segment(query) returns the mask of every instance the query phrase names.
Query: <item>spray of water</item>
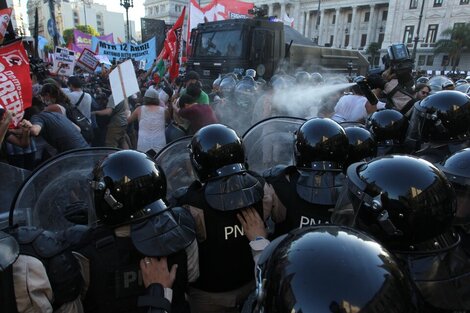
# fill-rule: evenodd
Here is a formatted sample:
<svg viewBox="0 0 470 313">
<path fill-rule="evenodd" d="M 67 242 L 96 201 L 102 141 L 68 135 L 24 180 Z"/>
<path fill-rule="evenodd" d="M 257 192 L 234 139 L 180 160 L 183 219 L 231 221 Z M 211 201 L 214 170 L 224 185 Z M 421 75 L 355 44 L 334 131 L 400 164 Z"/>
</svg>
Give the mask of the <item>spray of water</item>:
<svg viewBox="0 0 470 313">
<path fill-rule="evenodd" d="M 303 86 L 301 85 L 295 86 L 286 90 L 276 90 L 274 93 L 273 102 L 273 106 L 287 112 L 288 115 L 293 116 L 307 118 L 316 117 L 321 106 L 325 105 L 327 101 L 336 101 L 340 94 L 356 83 L 343 83 L 343 84 L 312 86 Z"/>
</svg>

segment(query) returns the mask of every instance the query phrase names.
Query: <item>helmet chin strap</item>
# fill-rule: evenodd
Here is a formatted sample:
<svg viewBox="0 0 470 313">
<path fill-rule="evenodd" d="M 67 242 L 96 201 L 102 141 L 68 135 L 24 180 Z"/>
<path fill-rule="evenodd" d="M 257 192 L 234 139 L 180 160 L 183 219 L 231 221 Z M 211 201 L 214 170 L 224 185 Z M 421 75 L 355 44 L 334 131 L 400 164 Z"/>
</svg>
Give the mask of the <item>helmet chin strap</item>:
<svg viewBox="0 0 470 313">
<path fill-rule="evenodd" d="M 109 189 L 107 188 L 105 191 L 104 197 L 103 197 L 105 201 L 113 210 L 117 210 L 122 208 L 123 206 L 123 204 L 117 201 L 112 195 Z"/>
</svg>

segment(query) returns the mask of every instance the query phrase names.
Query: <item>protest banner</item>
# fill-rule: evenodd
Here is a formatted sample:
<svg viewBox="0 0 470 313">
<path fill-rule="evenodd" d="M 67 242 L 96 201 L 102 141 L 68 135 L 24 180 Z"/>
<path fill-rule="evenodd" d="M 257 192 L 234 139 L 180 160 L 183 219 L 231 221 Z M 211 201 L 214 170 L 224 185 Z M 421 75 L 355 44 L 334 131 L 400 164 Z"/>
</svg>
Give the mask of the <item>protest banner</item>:
<svg viewBox="0 0 470 313">
<path fill-rule="evenodd" d="M 145 59 L 146 61 L 146 71 L 150 68 L 156 58 L 156 42 L 155 37 L 143 43 L 138 45 L 126 43 L 118 44 L 114 44 L 102 41 L 95 37 L 92 37 L 92 50 L 98 55 L 102 55 L 106 56 L 111 60 L 125 60 L 131 58 L 138 61 Z"/>
<path fill-rule="evenodd" d="M 23 118 L 24 110 L 31 106 L 32 98 L 32 85 L 30 75 L 30 68 L 27 54 L 20 40 L 16 42 L 0 47 L 0 104 L 4 109 L 14 113 L 10 127 L 16 127 Z"/>
<path fill-rule="evenodd" d="M 82 32 L 80 30 L 74 29 L 73 34 L 74 40 L 71 46 L 73 51 L 80 53 L 86 48 L 87 49 L 91 49 L 92 43 L 92 35 Z M 100 40 L 111 43 L 114 43 L 113 34 L 114 33 L 110 33 L 110 34 L 96 37 Z"/>
<path fill-rule="evenodd" d="M 201 23 L 216 21 L 231 19 L 248 18 L 249 16 L 248 10 L 253 9 L 254 4 L 235 0 L 214 0 L 202 8 L 197 0 L 189 0 L 189 14 L 187 36 L 187 43 L 190 43 L 191 34 L 191 30 Z M 190 52 L 190 44 L 187 44 L 187 51 Z"/>
<path fill-rule="evenodd" d="M 53 58 L 53 67 L 52 72 L 58 75 L 68 76 L 72 76 L 75 64 L 75 52 L 61 47 L 56 47 L 56 49 Z"/>
<path fill-rule="evenodd" d="M 131 60 L 127 60 L 116 67 L 109 75 L 110 84 L 113 98 L 114 102 L 116 105 L 125 100 L 130 96 L 140 91 L 139 88 L 133 64 Z"/>
<path fill-rule="evenodd" d="M 94 72 L 99 64 L 101 62 L 96 58 L 94 53 L 88 49 L 85 48 L 78 59 L 76 65 L 88 72 Z"/>
<path fill-rule="evenodd" d="M 6 32 L 11 19 L 12 10 L 14 10 L 11 8 L 8 8 L 0 10 L 0 43 L 4 43 L 3 42 L 5 38 L 5 34 Z"/>
</svg>

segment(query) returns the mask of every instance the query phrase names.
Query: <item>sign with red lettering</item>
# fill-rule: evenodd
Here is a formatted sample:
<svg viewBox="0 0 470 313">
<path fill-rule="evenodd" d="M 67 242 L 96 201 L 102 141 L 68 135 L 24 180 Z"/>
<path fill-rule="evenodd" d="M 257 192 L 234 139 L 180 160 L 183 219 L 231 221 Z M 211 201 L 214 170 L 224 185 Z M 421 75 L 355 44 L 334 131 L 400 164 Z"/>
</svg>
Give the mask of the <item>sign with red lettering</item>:
<svg viewBox="0 0 470 313">
<path fill-rule="evenodd" d="M 0 105 L 5 109 L 13 113 L 14 113 L 10 127 L 16 127 L 23 118 L 24 110 L 31 106 L 32 98 L 32 85 L 30 75 L 30 70 L 28 57 L 21 41 L 17 41 L 8 45 L 0 47 Z"/>
<path fill-rule="evenodd" d="M 85 70 L 89 72 L 94 72 L 99 64 L 98 58 L 97 60 L 93 52 L 86 48 L 84 48 L 80 56 L 77 61 L 76 65 Z"/>
</svg>

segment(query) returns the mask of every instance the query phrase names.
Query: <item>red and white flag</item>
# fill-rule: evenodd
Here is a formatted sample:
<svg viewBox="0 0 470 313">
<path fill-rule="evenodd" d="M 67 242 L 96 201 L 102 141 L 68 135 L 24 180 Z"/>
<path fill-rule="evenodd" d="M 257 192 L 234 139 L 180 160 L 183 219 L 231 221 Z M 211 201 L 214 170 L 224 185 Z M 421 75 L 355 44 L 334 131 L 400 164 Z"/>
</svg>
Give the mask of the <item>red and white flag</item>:
<svg viewBox="0 0 470 313">
<path fill-rule="evenodd" d="M 190 0 L 189 13 L 187 37 L 187 51 L 189 56 L 190 46 L 190 36 L 191 30 L 201 23 L 230 19 L 247 18 L 251 15 L 247 12 L 254 7 L 254 4 L 236 0 L 214 0 L 206 6 L 201 7 L 196 0 Z"/>
<path fill-rule="evenodd" d="M 14 113 L 10 127 L 16 127 L 22 119 L 26 108 L 30 107 L 32 102 L 32 85 L 30 75 L 30 70 L 28 57 L 21 41 L 16 41 L 16 42 L 0 47 L 0 104 L 4 109 Z"/>
<path fill-rule="evenodd" d="M 11 15 L 13 10 L 12 8 L 8 8 L 0 10 L 0 44 L 3 43 L 5 36 L 6 31 L 11 19 Z"/>
</svg>

